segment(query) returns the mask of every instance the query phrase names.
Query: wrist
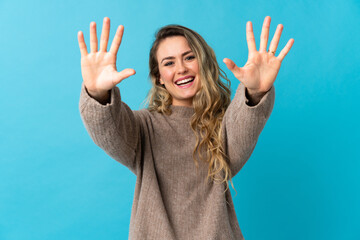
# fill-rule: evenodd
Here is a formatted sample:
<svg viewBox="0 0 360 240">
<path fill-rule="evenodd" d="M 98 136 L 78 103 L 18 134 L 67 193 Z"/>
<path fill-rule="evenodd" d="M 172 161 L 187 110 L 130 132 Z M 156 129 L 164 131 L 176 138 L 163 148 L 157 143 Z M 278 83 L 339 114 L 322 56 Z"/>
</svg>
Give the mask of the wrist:
<svg viewBox="0 0 360 240">
<path fill-rule="evenodd" d="M 104 105 L 110 102 L 110 90 L 100 91 L 96 91 L 90 90 L 85 87 L 85 88 L 89 95 L 91 97 L 98 101 L 100 103 Z"/>
<path fill-rule="evenodd" d="M 248 100 L 248 105 L 253 106 L 257 105 L 265 94 L 267 93 L 265 92 L 251 90 L 247 88 L 246 87 L 245 95 L 246 93 L 246 97 Z"/>
<path fill-rule="evenodd" d="M 265 95 L 266 92 L 261 91 L 257 90 L 253 90 L 248 88 L 246 88 L 248 92 L 248 94 L 252 96 L 252 97 L 256 97 Z"/>
</svg>

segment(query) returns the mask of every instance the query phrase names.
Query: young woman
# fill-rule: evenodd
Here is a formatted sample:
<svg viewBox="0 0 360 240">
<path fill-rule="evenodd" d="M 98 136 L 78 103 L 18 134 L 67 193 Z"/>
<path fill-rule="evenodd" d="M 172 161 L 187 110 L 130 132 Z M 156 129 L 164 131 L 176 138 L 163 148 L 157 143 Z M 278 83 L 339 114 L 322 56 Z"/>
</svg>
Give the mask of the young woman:
<svg viewBox="0 0 360 240">
<path fill-rule="evenodd" d="M 121 41 L 124 28 L 119 26 L 110 48 L 107 53 L 110 24 L 109 18 L 104 19 L 99 51 L 95 22 L 90 24 L 90 52 L 88 54 L 82 31 L 78 33 L 83 81 L 79 106 L 82 119 L 93 141 L 115 159 L 130 169 L 137 177 L 131 217 L 129 239 L 205 239 L 243 239 L 236 215 L 228 183 L 240 170 L 249 158 L 255 147 L 258 138 L 273 108 L 275 93 L 273 84 L 280 68 L 281 63 L 295 41 L 291 38 L 279 55 L 275 56 L 283 26 L 279 24 L 267 52 L 270 21 L 270 17 L 266 17 L 263 26 L 259 51 L 256 48 L 251 22 L 247 22 L 246 33 L 249 52 L 248 60 L 244 67 L 240 68 L 230 59 L 223 59 L 226 65 L 240 82 L 233 100 L 230 100 L 229 80 L 222 74 L 213 51 L 199 34 L 185 27 L 177 25 L 168 25 L 158 31 L 150 52 L 149 64 L 150 68 L 150 77 L 153 85 L 148 98 L 148 109 L 133 111 L 122 101 L 119 89 L 116 85 L 126 78 L 135 74 L 135 70 L 129 68 L 117 73 L 116 64 L 116 57 Z"/>
</svg>

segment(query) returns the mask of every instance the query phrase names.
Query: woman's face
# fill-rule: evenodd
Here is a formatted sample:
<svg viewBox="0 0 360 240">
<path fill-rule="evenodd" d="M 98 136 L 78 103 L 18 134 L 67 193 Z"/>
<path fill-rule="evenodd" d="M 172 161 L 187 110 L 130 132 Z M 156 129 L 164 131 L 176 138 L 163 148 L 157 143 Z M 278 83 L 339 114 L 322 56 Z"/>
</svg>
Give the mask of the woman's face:
<svg viewBox="0 0 360 240">
<path fill-rule="evenodd" d="M 160 78 L 160 83 L 165 85 L 165 87 L 172 97 L 172 105 L 177 106 L 192 106 L 192 99 L 200 88 L 201 85 L 199 77 L 199 70 L 198 61 L 188 44 L 186 38 L 182 36 L 172 36 L 164 39 L 159 45 L 157 52 L 157 58 L 159 66 Z"/>
</svg>

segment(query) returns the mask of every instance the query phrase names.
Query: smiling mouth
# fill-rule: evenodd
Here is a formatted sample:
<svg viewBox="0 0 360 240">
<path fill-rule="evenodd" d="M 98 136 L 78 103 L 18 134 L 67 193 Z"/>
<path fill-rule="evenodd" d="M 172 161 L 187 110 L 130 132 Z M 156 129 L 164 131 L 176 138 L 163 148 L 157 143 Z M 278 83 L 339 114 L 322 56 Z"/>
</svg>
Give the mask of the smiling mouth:
<svg viewBox="0 0 360 240">
<path fill-rule="evenodd" d="M 190 77 L 176 82 L 174 83 L 179 86 L 180 86 L 188 84 L 194 81 L 195 78 L 194 77 Z"/>
</svg>

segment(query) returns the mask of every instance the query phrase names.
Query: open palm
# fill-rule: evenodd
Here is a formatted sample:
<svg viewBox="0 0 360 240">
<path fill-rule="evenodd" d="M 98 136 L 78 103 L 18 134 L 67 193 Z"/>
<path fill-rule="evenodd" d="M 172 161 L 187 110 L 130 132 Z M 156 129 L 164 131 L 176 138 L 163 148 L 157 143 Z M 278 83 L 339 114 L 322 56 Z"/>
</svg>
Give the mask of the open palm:
<svg viewBox="0 0 360 240">
<path fill-rule="evenodd" d="M 243 83 L 248 90 L 250 94 L 264 93 L 268 91 L 274 83 L 280 68 L 282 61 L 291 48 L 294 42 L 294 39 L 290 39 L 284 48 L 276 58 L 275 53 L 279 42 L 283 26 L 279 24 L 270 45 L 268 53 L 266 50 L 269 35 L 269 31 L 271 18 L 267 16 L 264 21 L 261 36 L 259 52 L 256 49 L 255 39 L 251 22 L 248 22 L 246 28 L 246 37 L 249 51 L 248 60 L 243 67 L 239 67 L 231 60 L 225 57 L 224 62 L 229 69 L 239 81 Z"/>
<path fill-rule="evenodd" d="M 81 56 L 81 67 L 82 75 L 85 86 L 91 96 L 100 97 L 104 95 L 117 84 L 121 82 L 124 79 L 136 73 L 134 69 L 125 69 L 120 72 L 117 71 L 116 66 L 116 56 L 122 39 L 124 28 L 121 24 L 117 30 L 110 49 L 107 53 L 107 47 L 109 38 L 110 24 L 110 19 L 106 17 L 104 19 L 102 32 L 100 42 L 100 49 L 98 52 L 98 43 L 96 31 L 96 25 L 94 21 L 90 25 L 90 53 L 88 53 L 83 34 L 80 30 L 78 34 L 78 39 Z"/>
</svg>

